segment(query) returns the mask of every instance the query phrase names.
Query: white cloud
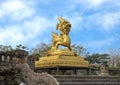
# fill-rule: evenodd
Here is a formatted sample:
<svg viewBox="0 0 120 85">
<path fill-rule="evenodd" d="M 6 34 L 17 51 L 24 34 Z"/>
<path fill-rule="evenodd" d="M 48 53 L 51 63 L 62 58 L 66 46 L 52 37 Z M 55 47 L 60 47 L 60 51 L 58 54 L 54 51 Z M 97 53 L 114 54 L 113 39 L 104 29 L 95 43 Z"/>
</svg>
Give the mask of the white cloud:
<svg viewBox="0 0 120 85">
<path fill-rule="evenodd" d="M 80 27 L 82 23 L 82 17 L 80 16 L 74 16 L 76 17 L 71 17 L 69 21 L 71 22 L 72 26 L 72 31 L 75 32 L 78 30 L 79 30 L 83 29 Z M 79 27 L 78 28 L 78 26 L 79 26 Z"/>
<path fill-rule="evenodd" d="M 0 40 L 0 44 L 5 44 L 14 45 L 21 44 L 19 43 L 26 44 L 26 46 L 29 42 L 29 45 L 34 45 L 32 44 L 37 42 L 35 41 L 39 42 L 41 41 L 42 42 L 44 40 L 44 37 L 42 37 L 41 36 L 42 41 L 40 39 L 39 41 L 40 36 L 38 35 L 41 35 L 46 31 L 47 33 L 48 29 L 50 31 L 53 25 L 51 24 L 55 23 L 53 21 L 49 21 L 48 19 L 40 17 L 35 17 L 30 21 L 25 21 L 21 24 L 19 24 L 19 23 L 15 25 L 11 25 L 4 28 L 0 29 L 0 36 L 1 36 Z M 39 38 L 37 37 L 39 36 Z"/>
<path fill-rule="evenodd" d="M 10 26 L 12 27 L 7 27 L 3 29 L 4 28 L 0 29 L 1 34 L 0 32 L 1 39 L 0 37 L 0 44 L 13 44 L 11 45 L 15 44 L 20 43 L 20 40 L 23 40 L 24 42 L 24 37 L 21 33 L 21 32 L 18 31 L 16 27 L 17 26 Z"/>
<path fill-rule="evenodd" d="M 108 0 L 87 0 L 88 4 L 88 7 L 90 5 L 92 7 L 96 7 L 106 2 Z"/>
<path fill-rule="evenodd" d="M 102 18 L 97 22 L 102 25 L 104 30 L 109 31 L 112 29 L 117 29 L 115 26 L 120 23 L 120 15 L 119 17 L 120 13 L 120 12 L 115 12 L 117 13 L 108 13 L 100 17 Z"/>
<path fill-rule="evenodd" d="M 86 48 L 94 53 L 94 52 L 98 52 L 102 53 L 107 51 L 109 46 L 109 49 L 112 44 L 113 44 L 114 38 L 106 38 L 108 39 L 98 40 L 90 41 L 83 43 L 86 47 Z"/>
<path fill-rule="evenodd" d="M 87 16 L 83 19 L 85 19 L 85 22 L 82 22 L 86 24 L 84 24 L 85 28 L 90 29 L 98 29 L 106 32 L 110 32 L 114 30 L 119 29 L 119 28 L 115 26 L 119 25 L 120 21 L 120 15 L 119 17 L 120 13 L 120 12 L 109 12 L 105 13 L 96 13 L 92 15 L 88 16 Z"/>
<path fill-rule="evenodd" d="M 86 10 L 86 8 L 89 9 L 93 8 L 93 9 L 98 7 L 102 5 L 104 3 L 108 1 L 106 0 L 73 0 L 72 3 L 79 4 L 85 7 Z"/>
<path fill-rule="evenodd" d="M 1 8 L 0 6 L 0 18 L 6 17 L 7 16 L 9 18 L 11 19 L 9 20 L 20 21 L 25 18 L 32 16 L 34 13 L 33 7 L 32 9 L 29 5 L 29 3 L 25 2 L 22 0 L 7 0 L 1 3 L 0 4 Z"/>
<path fill-rule="evenodd" d="M 29 31 L 27 32 L 33 35 L 35 35 L 39 33 L 41 34 L 44 30 L 45 32 L 47 27 L 48 28 L 52 26 L 52 20 L 51 22 L 45 18 L 44 18 L 37 16 L 32 19 L 34 20 L 25 21 L 23 25 L 23 28 L 25 28 L 24 31 Z"/>
<path fill-rule="evenodd" d="M 76 9 L 80 9 L 82 13 L 83 12 L 89 11 L 93 10 L 91 11 L 97 11 L 95 12 L 99 11 L 103 11 L 106 10 L 107 11 L 115 9 L 113 10 L 119 10 L 120 4 L 120 0 L 72 0 L 71 3 L 71 7 L 75 9 L 76 7 Z"/>
<path fill-rule="evenodd" d="M 114 38 L 109 38 L 107 39 L 99 40 L 88 42 L 87 41 L 87 46 L 91 48 L 94 48 L 97 49 L 95 48 L 99 49 L 100 47 L 100 49 L 104 46 L 105 46 L 109 45 L 113 42 Z"/>
<path fill-rule="evenodd" d="M 98 29 L 103 31 L 110 32 L 114 30 L 119 29 L 118 27 L 115 27 L 119 25 L 120 21 L 120 15 L 119 17 L 120 13 L 119 9 L 120 7 L 120 1 L 118 0 L 72 0 L 71 4 L 70 5 L 72 10 L 79 15 L 79 16 L 74 16 L 73 15 L 74 19 L 73 17 L 73 20 L 71 20 L 73 24 L 73 27 L 75 23 L 75 31 L 76 30 L 79 28 L 77 27 L 76 26 L 79 26 L 80 29 L 84 28 L 89 29 Z M 80 17 L 82 18 L 79 20 L 76 19 L 76 21 L 74 18 Z M 82 27 L 83 26 L 85 27 Z"/>
<path fill-rule="evenodd" d="M 54 20 L 51 20 L 51 21 L 46 18 L 38 16 L 34 13 L 36 10 L 34 6 L 31 6 L 31 3 L 27 2 L 26 1 L 26 4 L 24 0 L 7 0 L 0 3 L 1 6 L 0 9 L 0 19 L 2 19 L 1 23 L 0 21 L 1 26 L 0 29 L 0 36 L 1 36 L 0 40 L 0 44 L 9 45 L 13 45 L 13 46 L 22 43 L 20 44 L 30 45 L 28 46 L 33 46 L 37 43 L 41 41 L 41 42 L 44 40 L 47 40 L 43 38 L 45 37 L 40 37 L 40 35 L 44 34 L 45 30 L 47 33 L 48 29 L 50 31 L 55 27 L 51 27 L 55 25 L 52 24 L 54 24 Z M 5 26 L 2 26 L 2 21 L 4 21 L 4 19 L 6 23 L 4 24 L 3 25 Z M 7 16 L 7 22 L 5 19 Z M 42 38 L 41 39 L 41 40 L 38 39 Z M 9 24 L 8 22 L 9 20 Z"/>
</svg>

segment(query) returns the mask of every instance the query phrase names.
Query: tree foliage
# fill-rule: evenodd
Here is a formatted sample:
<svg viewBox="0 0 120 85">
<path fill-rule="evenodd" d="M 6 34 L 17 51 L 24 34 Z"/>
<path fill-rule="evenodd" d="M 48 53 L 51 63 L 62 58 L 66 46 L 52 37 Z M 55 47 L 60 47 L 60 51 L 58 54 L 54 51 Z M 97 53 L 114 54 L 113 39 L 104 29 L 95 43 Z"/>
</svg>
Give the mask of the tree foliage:
<svg viewBox="0 0 120 85">
<path fill-rule="evenodd" d="M 0 45 L 0 51 L 6 51 L 19 50 L 24 50 L 28 47 L 21 45 L 23 44 L 19 44 L 18 46 L 17 44 L 15 48 L 14 48 L 10 45 Z"/>
<path fill-rule="evenodd" d="M 51 48 L 51 44 L 41 43 L 39 44 L 34 48 L 30 51 L 33 56 L 38 57 L 45 56 L 46 52 Z"/>
<path fill-rule="evenodd" d="M 110 54 L 109 66 L 112 67 L 120 67 L 120 48 L 116 48 L 112 49 L 109 49 L 108 53 Z"/>
<path fill-rule="evenodd" d="M 81 56 L 85 57 L 89 55 L 89 52 L 87 52 L 86 48 L 85 48 L 81 45 L 75 45 L 77 44 L 71 46 L 74 52 Z"/>
<path fill-rule="evenodd" d="M 23 44 L 18 44 L 20 45 L 16 45 L 16 49 L 24 50 L 28 48 L 27 47 L 22 45 Z"/>
<path fill-rule="evenodd" d="M 92 64 L 94 64 L 94 63 L 107 65 L 109 59 L 109 55 L 105 53 L 103 54 L 95 53 L 91 55 L 90 55 L 88 51 L 87 53 L 87 50 L 81 45 L 73 45 L 71 46 L 73 50 L 74 51 L 79 55 L 83 57 L 87 60 Z M 36 47 L 31 50 L 31 54 L 35 56 L 36 57 L 38 57 L 45 56 L 46 52 L 51 48 L 51 44 L 50 44 L 41 43 L 36 46 L 38 47 Z"/>
<path fill-rule="evenodd" d="M 38 57 L 45 56 L 46 52 L 51 48 L 51 44 L 41 43 L 39 44 L 34 48 L 31 50 L 31 54 Z M 88 55 L 89 55 L 89 51 L 88 53 L 85 48 L 81 45 L 73 45 L 71 46 L 73 50 L 74 51 L 79 55 L 84 57 Z"/>
<path fill-rule="evenodd" d="M 0 45 L 0 51 L 10 51 L 14 49 L 9 45 L 8 46 Z"/>
<path fill-rule="evenodd" d="M 97 53 L 94 53 L 94 54 L 87 56 L 85 59 L 89 61 L 89 63 L 94 64 L 96 63 L 99 64 L 107 65 L 108 63 L 109 58 L 110 59 L 109 55 L 106 53 L 101 54 Z"/>
</svg>

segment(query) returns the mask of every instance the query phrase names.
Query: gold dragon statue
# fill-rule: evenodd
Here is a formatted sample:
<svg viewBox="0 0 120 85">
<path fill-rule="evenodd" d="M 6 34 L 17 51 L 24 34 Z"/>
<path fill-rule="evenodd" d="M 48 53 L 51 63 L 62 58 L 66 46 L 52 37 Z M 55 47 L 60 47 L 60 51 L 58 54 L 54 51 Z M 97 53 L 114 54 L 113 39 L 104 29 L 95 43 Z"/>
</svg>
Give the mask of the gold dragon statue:
<svg viewBox="0 0 120 85">
<path fill-rule="evenodd" d="M 58 47 L 59 45 L 67 47 L 70 51 L 72 50 L 70 46 L 71 42 L 71 40 L 69 36 L 69 31 L 70 33 L 71 26 L 70 22 L 61 17 L 58 17 L 59 22 L 56 27 L 57 28 L 55 29 L 60 31 L 60 35 L 56 34 L 58 33 L 52 32 L 52 48 L 50 49 L 54 50 L 58 49 Z"/>
<path fill-rule="evenodd" d="M 84 58 L 80 56 L 72 50 L 71 45 L 70 47 L 71 43 L 71 40 L 69 36 L 69 33 L 71 29 L 71 23 L 65 19 L 61 17 L 58 17 L 59 22 L 56 27 L 57 28 L 55 29 L 60 31 L 60 34 L 58 34 L 54 32 L 52 34 L 52 44 L 51 49 L 47 51 L 45 56 L 41 57 L 40 57 L 38 61 L 35 61 L 35 66 L 36 68 L 45 69 L 45 68 L 49 70 L 49 68 L 54 68 L 58 67 L 56 68 L 62 67 L 60 68 L 64 67 L 77 68 L 83 68 L 83 67 L 87 68 L 89 66 L 89 62 L 85 60 L 84 59 Z M 63 46 L 68 48 L 61 49 L 58 49 L 59 46 Z"/>
</svg>

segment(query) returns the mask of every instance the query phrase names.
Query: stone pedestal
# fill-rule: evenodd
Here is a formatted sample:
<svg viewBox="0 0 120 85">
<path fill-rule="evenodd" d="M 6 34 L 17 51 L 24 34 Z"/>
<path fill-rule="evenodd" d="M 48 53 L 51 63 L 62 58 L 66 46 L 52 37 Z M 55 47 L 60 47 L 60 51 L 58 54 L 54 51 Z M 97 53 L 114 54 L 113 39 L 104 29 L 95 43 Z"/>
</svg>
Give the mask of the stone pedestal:
<svg viewBox="0 0 120 85">
<path fill-rule="evenodd" d="M 60 50 L 52 50 L 48 51 L 45 57 L 41 57 L 40 56 L 39 61 L 35 61 L 35 67 L 38 68 L 46 68 L 59 67 L 63 67 L 66 68 L 64 67 L 71 68 L 88 68 L 89 66 L 89 65 L 88 61 L 84 60 L 84 58 L 78 55 L 74 52 L 72 51 L 67 50 L 69 49 L 62 49 Z"/>
</svg>

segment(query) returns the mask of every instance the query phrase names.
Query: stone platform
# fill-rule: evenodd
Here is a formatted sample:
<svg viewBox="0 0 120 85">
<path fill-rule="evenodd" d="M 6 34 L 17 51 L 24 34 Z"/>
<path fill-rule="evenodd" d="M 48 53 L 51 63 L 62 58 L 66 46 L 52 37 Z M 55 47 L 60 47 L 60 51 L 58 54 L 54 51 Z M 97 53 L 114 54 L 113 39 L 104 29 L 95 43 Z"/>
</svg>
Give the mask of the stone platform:
<svg viewBox="0 0 120 85">
<path fill-rule="evenodd" d="M 75 53 L 76 52 L 70 51 L 67 49 L 62 49 L 60 50 L 52 50 L 48 51 L 45 57 L 41 57 L 40 56 L 39 61 L 35 61 L 35 67 L 38 68 L 44 68 L 51 67 L 62 66 L 66 67 L 64 66 L 69 67 L 78 67 L 76 68 L 83 67 L 89 67 L 89 65 L 88 61 L 84 60 L 84 58 L 83 58 Z"/>
</svg>

